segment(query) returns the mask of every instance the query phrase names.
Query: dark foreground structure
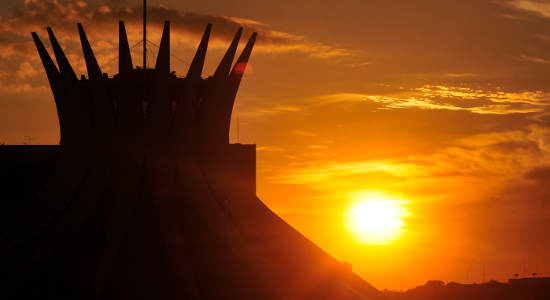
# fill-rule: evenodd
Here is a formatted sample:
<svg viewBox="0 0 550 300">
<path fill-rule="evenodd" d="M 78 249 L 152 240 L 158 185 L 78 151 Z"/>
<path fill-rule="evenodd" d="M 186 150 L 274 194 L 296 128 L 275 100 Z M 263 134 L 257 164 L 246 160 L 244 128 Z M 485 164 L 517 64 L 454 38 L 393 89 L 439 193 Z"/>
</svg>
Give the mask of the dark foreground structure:
<svg viewBox="0 0 550 300">
<path fill-rule="evenodd" d="M 81 24 L 79 29 L 88 75 L 78 79 L 50 27 L 48 31 L 57 65 L 53 61 L 36 33 L 32 34 L 54 95 L 60 125 L 61 141 L 59 146 L 0 146 L 1 223 L 0 250 L 2 279 L 0 293 L 1 299 L 358 299 L 381 299 L 379 292 L 288 225 L 257 198 L 255 188 L 255 145 L 229 144 L 229 128 L 234 101 L 256 38 L 253 33 L 239 58 L 233 63 L 242 30 L 239 30 L 213 76 L 203 79 L 201 75 L 211 29 L 209 24 L 185 78 L 176 77 L 170 68 L 170 26 L 166 22 L 155 68 L 134 68 L 123 22 L 119 27 L 119 74 L 110 77 L 101 71 Z"/>
</svg>

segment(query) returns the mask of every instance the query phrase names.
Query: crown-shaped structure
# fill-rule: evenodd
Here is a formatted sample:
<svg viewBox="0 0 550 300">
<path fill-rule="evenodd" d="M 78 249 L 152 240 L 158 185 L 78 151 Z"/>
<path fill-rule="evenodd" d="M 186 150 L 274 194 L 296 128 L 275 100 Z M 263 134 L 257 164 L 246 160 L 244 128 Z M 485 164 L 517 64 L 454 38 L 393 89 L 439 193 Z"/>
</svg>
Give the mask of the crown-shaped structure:
<svg viewBox="0 0 550 300">
<path fill-rule="evenodd" d="M 1 263 L 12 274 L 8 284 L 16 298 L 128 299 L 380 299 L 378 291 L 351 272 L 347 264 L 340 263 L 296 231 L 273 212 L 256 196 L 255 174 L 255 145 L 229 144 L 230 121 L 235 98 L 256 39 L 256 33 L 252 34 L 237 61 L 233 63 L 243 29 L 239 29 L 214 74 L 206 79 L 201 77 L 212 25 L 207 27 L 186 76 L 182 78 L 175 76 L 170 67 L 170 23 L 165 23 L 155 68 L 134 68 L 124 25 L 119 23 L 119 74 L 110 77 L 102 72 L 82 26 L 78 25 L 88 76 L 78 79 L 52 30 L 47 28 L 57 65 L 53 61 L 36 33 L 32 35 L 46 72 L 57 107 L 61 136 L 53 164 L 37 191 L 4 221 L 0 239 L 0 252 L 10 259 Z M 36 158 L 42 149 L 36 149 Z"/>
<path fill-rule="evenodd" d="M 119 22 L 119 73 L 112 78 L 102 72 L 82 25 L 77 24 L 89 78 L 83 77 L 79 80 L 50 27 L 47 28 L 57 65 L 53 61 L 36 33 L 31 33 L 42 61 L 56 102 L 61 132 L 61 145 L 66 146 L 86 145 L 92 142 L 99 142 L 89 137 L 106 137 L 105 129 L 125 127 L 125 122 L 137 122 L 133 126 L 134 134 L 140 134 L 139 126 L 146 128 L 166 141 L 170 140 L 173 144 L 193 144 L 197 142 L 203 147 L 217 148 L 229 143 L 229 133 L 231 116 L 236 95 L 253 48 L 257 34 L 253 33 L 241 54 L 233 66 L 234 59 L 243 29 L 239 29 L 214 74 L 205 80 L 201 77 L 205 60 L 212 24 L 207 26 L 195 56 L 185 77 L 180 79 L 170 69 L 170 22 L 165 23 L 155 68 L 134 68 L 124 23 Z"/>
</svg>

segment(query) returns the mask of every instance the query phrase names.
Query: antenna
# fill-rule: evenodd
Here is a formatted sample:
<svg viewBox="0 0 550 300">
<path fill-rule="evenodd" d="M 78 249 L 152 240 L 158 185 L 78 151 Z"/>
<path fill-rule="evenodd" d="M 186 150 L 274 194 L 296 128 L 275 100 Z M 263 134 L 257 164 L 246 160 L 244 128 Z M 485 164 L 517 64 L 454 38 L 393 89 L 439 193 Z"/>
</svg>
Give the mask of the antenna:
<svg viewBox="0 0 550 300">
<path fill-rule="evenodd" d="M 147 48 L 146 44 L 147 38 L 147 0 L 143 0 L 143 69 L 146 69 L 147 65 L 147 60 L 146 62 L 147 56 Z"/>
<path fill-rule="evenodd" d="M 238 111 L 237 112 L 237 143 L 240 143 L 240 119 Z"/>
</svg>

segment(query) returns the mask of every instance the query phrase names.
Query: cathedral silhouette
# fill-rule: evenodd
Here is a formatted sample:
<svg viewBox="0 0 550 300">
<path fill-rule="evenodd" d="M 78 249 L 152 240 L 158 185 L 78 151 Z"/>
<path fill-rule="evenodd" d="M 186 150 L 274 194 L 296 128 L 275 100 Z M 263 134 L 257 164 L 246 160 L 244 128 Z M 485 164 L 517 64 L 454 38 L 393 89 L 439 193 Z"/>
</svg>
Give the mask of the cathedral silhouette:
<svg viewBox="0 0 550 300">
<path fill-rule="evenodd" d="M 212 26 L 208 24 L 185 78 L 176 76 L 170 65 L 170 22 L 165 23 L 155 68 L 148 68 L 145 59 L 142 67 L 134 67 L 124 24 L 120 21 L 118 74 L 110 76 L 102 72 L 82 26 L 78 27 L 88 74 L 78 78 L 51 29 L 47 28 L 56 64 L 35 32 L 32 36 L 45 70 L 55 100 L 60 128 L 60 144 L 49 146 L 0 146 L 0 176 L 2 192 L 0 251 L 2 273 L 6 274 L 0 294 L 9 299 L 38 298 L 89 299 L 382 299 L 378 291 L 352 272 L 350 266 L 333 258 L 294 229 L 268 208 L 256 195 L 256 145 L 229 144 L 230 121 L 235 99 L 257 36 L 253 32 L 239 57 L 234 61 L 243 29 L 239 29 L 213 75 L 203 79 L 202 72 Z"/>
</svg>

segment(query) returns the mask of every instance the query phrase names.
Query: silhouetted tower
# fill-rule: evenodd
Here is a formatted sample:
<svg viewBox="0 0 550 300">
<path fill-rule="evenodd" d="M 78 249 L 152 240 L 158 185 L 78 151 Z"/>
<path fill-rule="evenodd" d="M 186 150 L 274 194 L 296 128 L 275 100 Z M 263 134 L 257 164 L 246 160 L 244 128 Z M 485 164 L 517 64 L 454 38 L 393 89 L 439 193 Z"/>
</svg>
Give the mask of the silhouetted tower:
<svg viewBox="0 0 550 300">
<path fill-rule="evenodd" d="M 53 146 L 55 157 L 54 165 L 40 183 L 36 193 L 2 222 L 0 245 L 0 266 L 12 266 L 8 285 L 15 290 L 13 299 L 34 298 L 113 299 L 381 299 L 379 292 L 300 234 L 269 209 L 256 195 L 256 145 L 229 144 L 229 131 L 234 102 L 257 37 L 257 33 L 252 33 L 241 54 L 235 59 L 243 28 L 239 28 L 214 73 L 205 79 L 202 75 L 212 24 L 207 25 L 186 76 L 178 78 L 170 68 L 170 22 L 165 22 L 155 66 L 148 69 L 146 42 L 147 2 L 143 2 L 143 68 L 134 68 L 124 22 L 119 22 L 119 51 L 118 74 L 111 76 L 103 73 L 81 24 L 77 25 L 88 75 L 78 78 L 51 28 L 47 28 L 56 62 L 51 57 L 36 33 L 32 35 L 52 90 L 60 124 L 60 146 Z"/>
</svg>

